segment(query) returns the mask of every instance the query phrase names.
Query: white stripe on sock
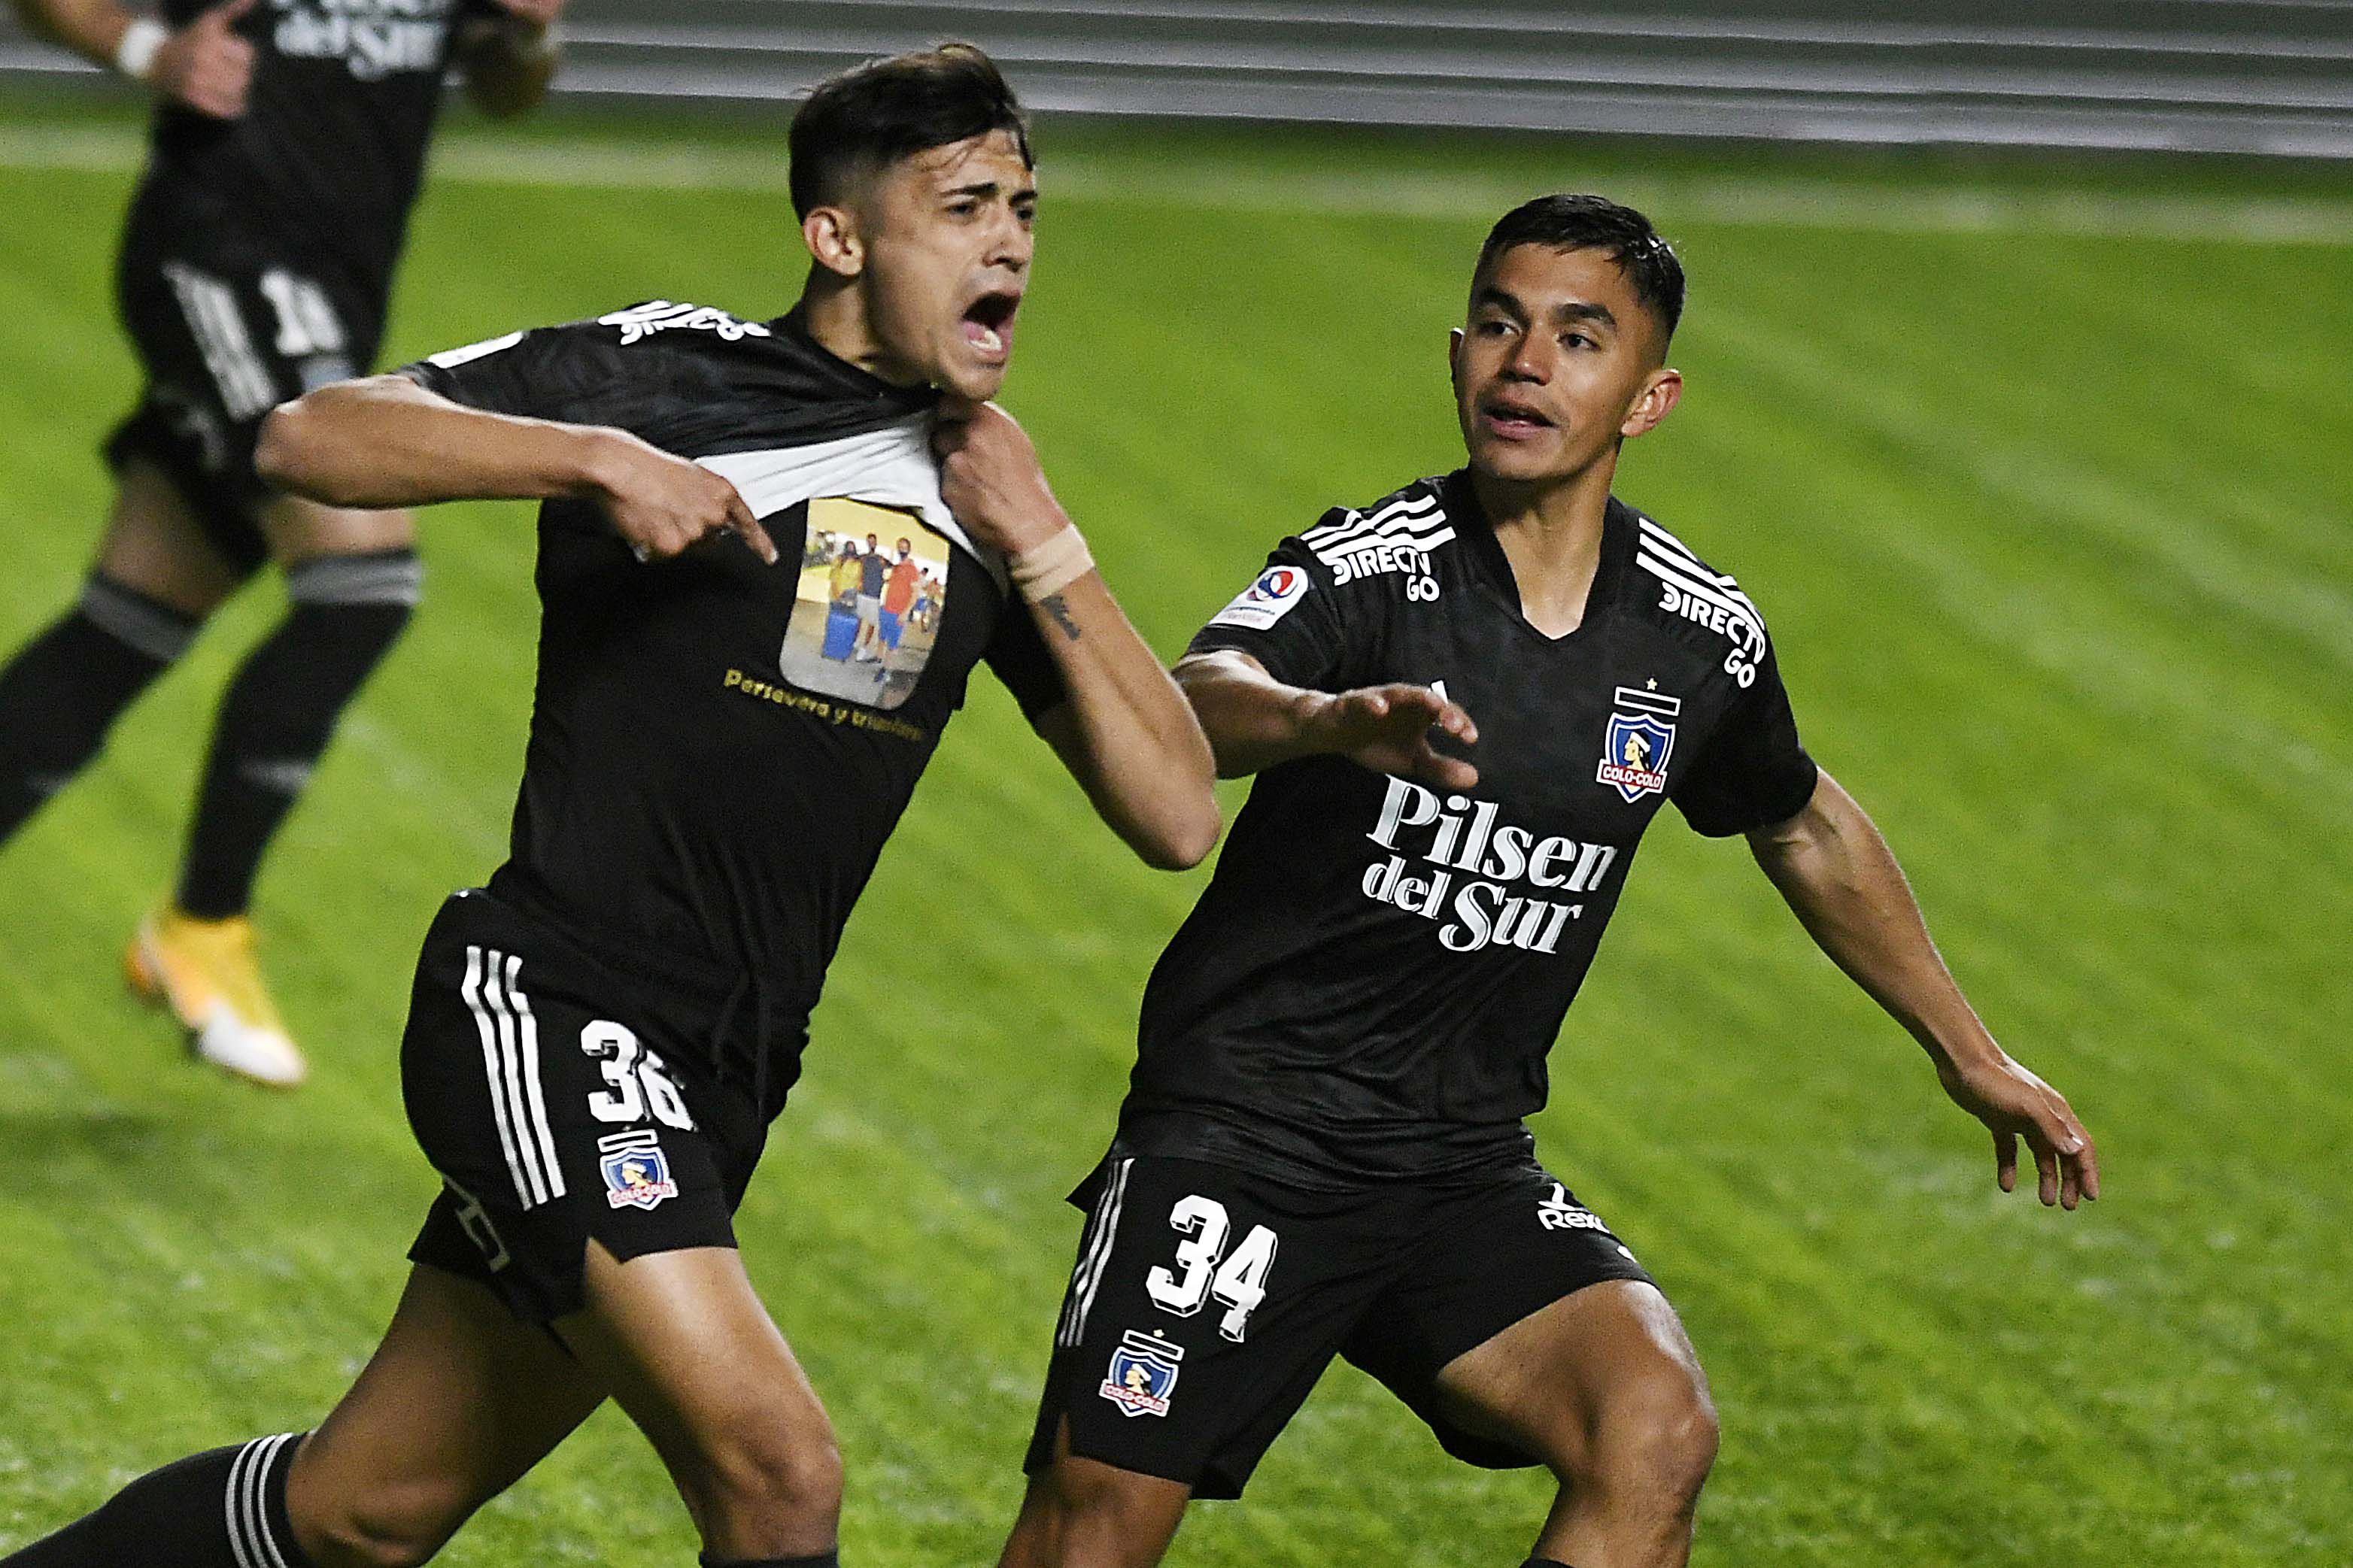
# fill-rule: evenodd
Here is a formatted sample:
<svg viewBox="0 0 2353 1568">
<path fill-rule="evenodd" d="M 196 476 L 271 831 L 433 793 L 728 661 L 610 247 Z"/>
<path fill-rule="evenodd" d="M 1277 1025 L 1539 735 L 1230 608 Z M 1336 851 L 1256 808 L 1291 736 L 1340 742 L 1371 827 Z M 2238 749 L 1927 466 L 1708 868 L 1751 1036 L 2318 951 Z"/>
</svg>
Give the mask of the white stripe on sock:
<svg viewBox="0 0 2353 1568">
<path fill-rule="evenodd" d="M 234 1459 L 224 1496 L 225 1520 L 228 1541 L 238 1568 L 263 1568 L 248 1552 L 242 1535 L 239 1505 L 241 1480 L 258 1446 L 258 1439 L 244 1446 Z"/>
<path fill-rule="evenodd" d="M 267 1499 L 269 1479 L 280 1451 L 293 1439 L 290 1433 L 262 1440 L 262 1450 L 248 1475 L 247 1484 L 248 1518 L 252 1539 L 258 1546 L 257 1559 L 266 1551 L 269 1561 L 268 1568 L 289 1568 L 269 1527 Z"/>
</svg>

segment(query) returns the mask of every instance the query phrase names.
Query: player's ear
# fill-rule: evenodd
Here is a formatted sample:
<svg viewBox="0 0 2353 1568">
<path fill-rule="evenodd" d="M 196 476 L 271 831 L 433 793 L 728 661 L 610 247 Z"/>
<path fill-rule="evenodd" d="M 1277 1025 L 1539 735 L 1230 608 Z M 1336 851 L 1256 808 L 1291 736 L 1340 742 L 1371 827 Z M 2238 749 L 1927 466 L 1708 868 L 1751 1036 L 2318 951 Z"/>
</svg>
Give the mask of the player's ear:
<svg viewBox="0 0 2353 1568">
<path fill-rule="evenodd" d="M 1630 437 L 1642 435 L 1658 426 L 1679 402 L 1683 383 L 1680 372 L 1671 367 L 1662 367 L 1651 374 L 1643 388 L 1636 396 L 1620 428 L 1621 437 Z"/>
<path fill-rule="evenodd" d="M 842 279 L 856 278 L 863 269 L 864 246 L 854 215 L 845 206 L 829 205 L 814 207 L 802 221 L 802 231 L 806 246 L 818 265 Z"/>
<path fill-rule="evenodd" d="M 1450 380 L 1459 394 L 1461 386 L 1461 357 L 1466 339 L 1465 330 L 1459 327 L 1449 330 L 1448 358 Z"/>
</svg>

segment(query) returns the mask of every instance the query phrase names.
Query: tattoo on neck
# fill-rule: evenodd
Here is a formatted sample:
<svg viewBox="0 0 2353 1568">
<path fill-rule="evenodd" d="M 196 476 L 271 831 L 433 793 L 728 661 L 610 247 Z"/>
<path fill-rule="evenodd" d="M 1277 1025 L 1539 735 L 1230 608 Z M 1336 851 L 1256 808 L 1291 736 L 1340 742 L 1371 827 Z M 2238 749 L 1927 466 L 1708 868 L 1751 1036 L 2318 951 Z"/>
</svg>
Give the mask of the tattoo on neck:
<svg viewBox="0 0 2353 1568">
<path fill-rule="evenodd" d="M 1061 595 L 1056 593 L 1038 601 L 1039 606 L 1050 616 L 1069 640 L 1075 641 L 1081 638 L 1081 629 L 1071 614 Z"/>
</svg>

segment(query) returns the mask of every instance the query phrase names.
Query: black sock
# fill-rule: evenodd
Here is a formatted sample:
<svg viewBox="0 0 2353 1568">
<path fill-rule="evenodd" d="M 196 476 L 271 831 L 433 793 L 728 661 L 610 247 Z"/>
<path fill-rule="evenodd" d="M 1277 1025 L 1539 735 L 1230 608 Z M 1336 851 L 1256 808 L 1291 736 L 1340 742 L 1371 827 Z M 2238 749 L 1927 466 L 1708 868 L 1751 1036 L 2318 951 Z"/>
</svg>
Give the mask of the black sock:
<svg viewBox="0 0 2353 1568">
<path fill-rule="evenodd" d="M 722 1560 L 702 1552 L 698 1560 L 702 1568 L 839 1568 L 839 1556 L 838 1549 L 816 1555 L 759 1560 Z"/>
<path fill-rule="evenodd" d="M 135 1563 L 167 1564 L 172 1568 L 253 1568 L 257 1564 L 311 1568 L 291 1534 L 285 1505 L 286 1476 L 301 1435 L 267 1437 L 184 1459 L 136 1479 L 97 1511 L 0 1561 L 0 1568 L 118 1568 Z"/>
<path fill-rule="evenodd" d="M 116 718 L 185 649 L 201 620 L 93 574 L 75 608 L 24 648 L 0 673 L 0 842 L 95 757 Z"/>
<path fill-rule="evenodd" d="M 360 555 L 325 557 L 300 563 L 286 574 L 291 607 L 282 625 L 250 654 L 225 695 L 199 796 L 177 895 L 179 909 L 192 916 L 217 921 L 245 912 L 259 862 L 272 837 L 298 798 L 344 709 L 404 629 L 417 596 L 421 571 L 413 551 L 400 550 Z"/>
</svg>

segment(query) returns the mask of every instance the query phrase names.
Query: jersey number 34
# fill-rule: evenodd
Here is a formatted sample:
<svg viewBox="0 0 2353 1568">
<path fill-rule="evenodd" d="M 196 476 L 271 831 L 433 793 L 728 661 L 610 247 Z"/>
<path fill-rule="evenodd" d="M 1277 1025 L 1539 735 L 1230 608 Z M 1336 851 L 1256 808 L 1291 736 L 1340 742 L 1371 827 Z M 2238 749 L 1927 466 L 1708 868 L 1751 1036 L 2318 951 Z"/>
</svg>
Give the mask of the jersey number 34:
<svg viewBox="0 0 2353 1568">
<path fill-rule="evenodd" d="M 1158 1308 L 1181 1317 L 1192 1317 L 1211 1296 L 1229 1308 L 1219 1323 L 1220 1335 L 1234 1342 L 1242 1342 L 1249 1316 L 1265 1300 L 1265 1282 L 1277 1251 L 1278 1237 L 1265 1226 L 1255 1226 L 1231 1252 L 1226 1251 L 1232 1226 L 1227 1209 L 1217 1200 L 1198 1194 L 1180 1198 L 1171 1212 L 1169 1226 L 1187 1238 L 1178 1244 L 1175 1260 L 1181 1275 L 1164 1266 L 1155 1266 L 1146 1277 L 1146 1290 Z"/>
</svg>

